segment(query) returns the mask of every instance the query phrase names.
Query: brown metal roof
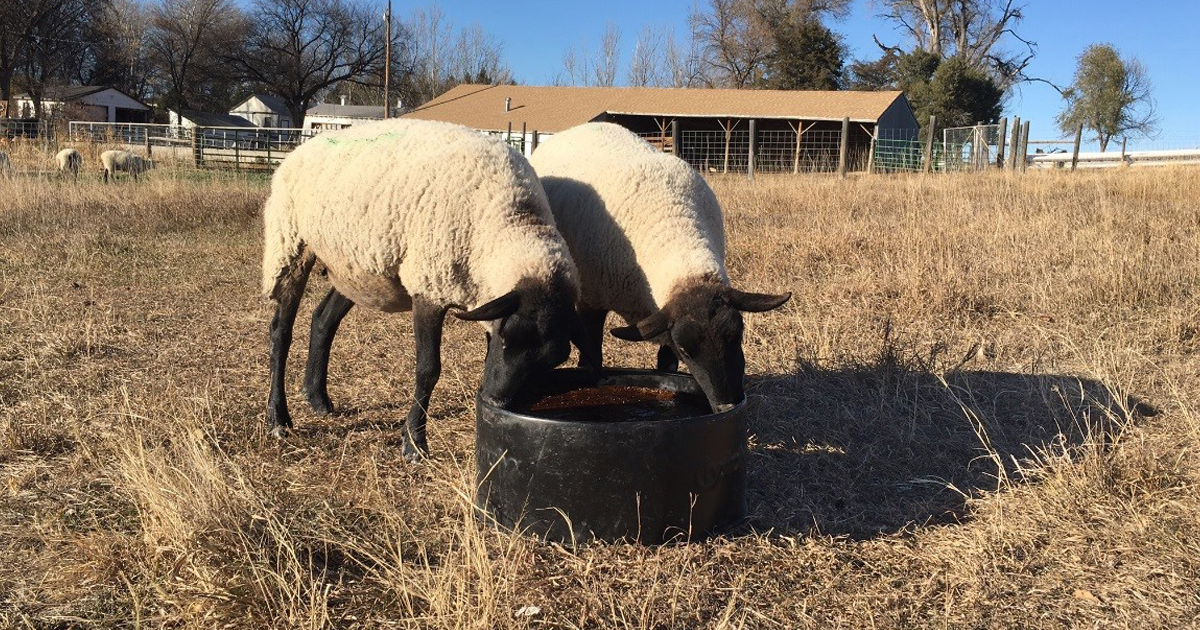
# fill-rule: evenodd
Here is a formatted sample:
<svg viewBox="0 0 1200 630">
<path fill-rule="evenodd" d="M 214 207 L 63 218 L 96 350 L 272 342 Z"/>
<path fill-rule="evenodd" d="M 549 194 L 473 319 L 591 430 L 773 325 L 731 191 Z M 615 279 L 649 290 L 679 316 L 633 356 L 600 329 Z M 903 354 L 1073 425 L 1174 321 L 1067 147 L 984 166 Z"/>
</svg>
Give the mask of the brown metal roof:
<svg viewBox="0 0 1200 630">
<path fill-rule="evenodd" d="M 462 84 L 404 115 L 410 117 L 451 122 L 482 130 L 505 130 L 510 122 L 518 129 L 524 122 L 528 129 L 552 133 L 592 120 L 604 113 L 684 117 L 837 120 L 847 117 L 856 122 L 873 123 L 894 103 L 904 95 L 899 91 L 802 91 L 648 88 L 554 87 Z M 505 98 L 511 98 L 511 111 L 505 112 Z"/>
</svg>

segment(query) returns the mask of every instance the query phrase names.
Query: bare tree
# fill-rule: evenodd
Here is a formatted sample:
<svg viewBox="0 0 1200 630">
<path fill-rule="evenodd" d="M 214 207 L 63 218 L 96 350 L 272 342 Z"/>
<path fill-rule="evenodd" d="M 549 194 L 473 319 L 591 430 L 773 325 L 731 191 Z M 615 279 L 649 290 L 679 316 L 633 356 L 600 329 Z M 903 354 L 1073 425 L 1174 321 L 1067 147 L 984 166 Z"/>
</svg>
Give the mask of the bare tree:
<svg viewBox="0 0 1200 630">
<path fill-rule="evenodd" d="M 91 43 L 86 60 L 77 70 L 76 78 L 83 85 L 112 85 L 139 99 L 146 99 L 150 92 L 151 85 L 157 78 L 156 69 L 151 60 L 149 43 L 151 15 L 148 8 L 135 0 L 113 0 L 102 5 L 95 5 L 86 37 Z"/>
<path fill-rule="evenodd" d="M 402 77 L 400 88 L 406 101 L 417 104 L 427 101 L 463 82 L 495 84 L 512 82 L 512 71 L 504 61 L 502 43 L 478 24 L 472 24 L 455 32 L 455 26 L 435 3 L 429 8 L 415 10 L 406 26 L 410 39 L 411 71 Z"/>
<path fill-rule="evenodd" d="M 24 80 L 33 104 L 35 116 L 43 117 L 42 98 L 50 85 L 65 83 L 67 78 L 80 63 L 87 49 L 87 44 L 83 40 L 91 13 L 91 5 L 85 0 L 43 0 L 35 4 L 26 25 L 26 38 L 21 67 Z"/>
<path fill-rule="evenodd" d="M 620 62 L 620 29 L 614 22 L 608 22 L 600 41 L 600 45 L 595 62 L 593 64 L 593 85 L 604 87 L 614 87 Z"/>
<path fill-rule="evenodd" d="M 243 79 L 279 97 L 286 104 L 295 126 L 302 126 L 307 109 L 318 96 L 340 81 L 369 82 L 381 74 L 385 56 L 384 22 L 372 11 L 346 0 L 257 0 L 250 15 L 251 27 L 244 52 L 227 60 Z"/>
<path fill-rule="evenodd" d="M 1002 89 L 1006 90 L 1017 82 L 1029 80 L 1025 72 L 1035 55 L 1036 44 L 1017 35 L 1016 28 L 1024 18 L 1024 6 L 1013 0 L 883 0 L 886 10 L 885 14 L 910 36 L 918 49 L 926 51 L 944 59 L 953 58 L 961 59 L 971 67 L 986 71 Z M 1014 39 L 1022 50 L 1018 52 L 1004 50 L 1004 42 Z M 893 47 L 880 45 L 886 51 Z"/>
<path fill-rule="evenodd" d="M 161 0 L 151 11 L 151 28 L 147 42 L 156 63 L 163 73 L 167 84 L 162 102 L 170 109 L 207 108 L 225 108 L 235 80 L 224 59 L 239 57 L 235 54 L 247 29 L 245 17 L 232 0 Z"/>
<path fill-rule="evenodd" d="M 635 44 L 629 67 L 628 84 L 633 87 L 662 86 L 665 79 L 663 69 L 663 33 L 661 29 L 645 26 L 640 33 Z"/>
<path fill-rule="evenodd" d="M 678 42 L 673 32 L 668 32 L 664 57 L 667 77 L 666 81 L 669 86 L 677 88 L 686 88 L 697 87 L 702 84 L 702 73 L 700 65 L 700 54 L 694 32 L 689 37 L 685 46 Z"/>
<path fill-rule="evenodd" d="M 64 82 L 81 62 L 88 46 L 84 36 L 94 9 L 105 6 L 108 0 L 101 0 L 94 4 L 85 0 L 0 0 L 0 95 L 6 114 L 12 115 L 13 81 L 19 76 L 31 95 L 36 110 L 41 110 L 41 98 L 47 85 L 54 82 Z"/>
<path fill-rule="evenodd" d="M 765 65 L 771 55 L 772 41 L 766 22 L 759 13 L 753 0 L 708 0 L 706 10 L 694 10 L 689 17 L 700 44 L 702 55 L 701 60 L 708 82 L 717 87 L 743 88 L 759 82 L 765 72 Z"/>
</svg>

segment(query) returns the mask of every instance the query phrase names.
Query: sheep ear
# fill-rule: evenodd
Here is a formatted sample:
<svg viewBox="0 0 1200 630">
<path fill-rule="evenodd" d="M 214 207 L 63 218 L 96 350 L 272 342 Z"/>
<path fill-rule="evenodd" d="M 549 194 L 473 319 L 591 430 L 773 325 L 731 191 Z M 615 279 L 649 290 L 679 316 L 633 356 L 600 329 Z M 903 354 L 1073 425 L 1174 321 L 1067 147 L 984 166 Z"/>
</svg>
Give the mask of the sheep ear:
<svg viewBox="0 0 1200 630">
<path fill-rule="evenodd" d="M 640 321 L 636 325 L 617 328 L 610 331 L 613 336 L 628 341 L 649 341 L 667 331 L 671 324 L 665 313 L 659 311 Z"/>
<path fill-rule="evenodd" d="M 497 320 L 513 314 L 518 309 L 520 296 L 517 290 L 513 290 L 469 311 L 454 313 L 457 318 L 467 321 L 484 321 Z"/>
<path fill-rule="evenodd" d="M 744 312 L 764 312 L 780 307 L 792 297 L 790 292 L 780 295 L 743 292 L 729 287 L 726 297 L 732 307 Z"/>
</svg>

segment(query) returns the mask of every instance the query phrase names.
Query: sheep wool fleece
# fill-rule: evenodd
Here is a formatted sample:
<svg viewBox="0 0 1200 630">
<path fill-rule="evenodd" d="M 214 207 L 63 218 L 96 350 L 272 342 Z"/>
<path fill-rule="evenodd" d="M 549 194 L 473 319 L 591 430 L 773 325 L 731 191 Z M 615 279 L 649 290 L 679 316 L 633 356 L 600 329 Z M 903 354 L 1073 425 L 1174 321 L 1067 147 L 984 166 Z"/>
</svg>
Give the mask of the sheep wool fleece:
<svg viewBox="0 0 1200 630">
<path fill-rule="evenodd" d="M 409 119 L 394 119 L 321 134 L 296 148 L 277 169 L 264 210 L 263 291 L 274 297 L 277 283 L 299 256 L 312 254 L 325 264 L 335 287 L 355 303 L 387 311 L 409 310 L 414 295 L 443 304 L 470 307 L 504 294 L 526 279 L 560 282 L 574 292 L 577 288 L 575 268 L 565 242 L 555 228 L 544 191 L 526 159 L 501 141 L 455 124 Z"/>
<path fill-rule="evenodd" d="M 586 123 L 545 139 L 531 158 L 551 202 L 556 222 L 570 248 L 580 273 L 581 306 L 615 311 L 628 321 L 642 319 L 662 307 L 680 282 L 697 278 L 715 278 L 728 285 L 725 264 L 725 241 L 722 215 L 718 201 L 706 182 L 683 160 L 661 152 L 626 129 L 612 123 Z"/>
<path fill-rule="evenodd" d="M 114 174 L 119 171 L 134 173 L 139 173 L 147 171 L 147 161 L 139 156 L 123 150 L 109 150 L 102 153 L 100 157 L 103 168 L 110 174 Z"/>
</svg>

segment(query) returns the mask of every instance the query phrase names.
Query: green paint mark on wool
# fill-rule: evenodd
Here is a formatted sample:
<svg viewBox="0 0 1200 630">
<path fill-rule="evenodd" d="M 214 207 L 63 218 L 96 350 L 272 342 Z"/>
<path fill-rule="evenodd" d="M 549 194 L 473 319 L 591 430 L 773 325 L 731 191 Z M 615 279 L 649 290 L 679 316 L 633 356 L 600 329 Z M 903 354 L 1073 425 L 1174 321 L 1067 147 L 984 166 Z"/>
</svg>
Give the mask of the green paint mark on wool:
<svg viewBox="0 0 1200 630">
<path fill-rule="evenodd" d="M 343 144 L 347 145 L 360 144 L 368 144 L 383 140 L 403 137 L 408 132 L 404 131 L 395 131 L 372 137 L 366 138 L 343 139 L 332 137 L 323 137 L 319 135 L 316 139 L 330 145 L 336 145 Z"/>
</svg>

